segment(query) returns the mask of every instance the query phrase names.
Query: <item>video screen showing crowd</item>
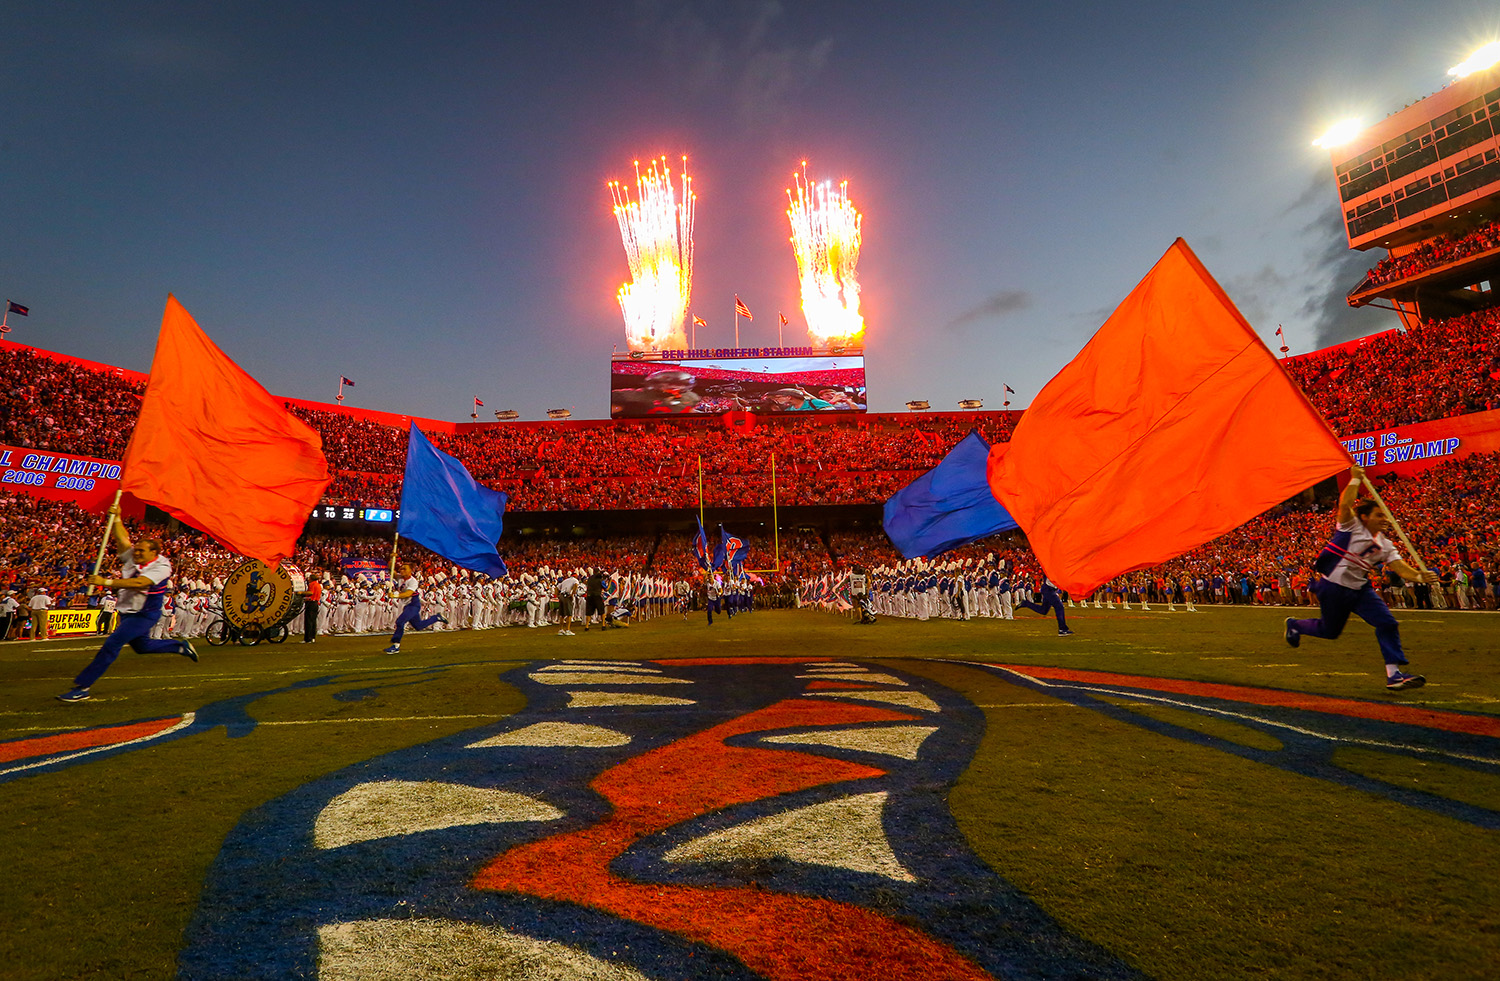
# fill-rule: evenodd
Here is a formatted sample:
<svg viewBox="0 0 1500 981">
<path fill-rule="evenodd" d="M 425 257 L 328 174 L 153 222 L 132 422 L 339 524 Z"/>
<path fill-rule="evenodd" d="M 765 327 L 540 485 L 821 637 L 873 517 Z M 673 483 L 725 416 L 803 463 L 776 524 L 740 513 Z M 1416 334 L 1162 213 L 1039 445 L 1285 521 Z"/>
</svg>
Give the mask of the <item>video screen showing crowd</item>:
<svg viewBox="0 0 1500 981">
<path fill-rule="evenodd" d="M 685 360 L 669 363 L 616 359 L 611 366 L 611 415 L 615 418 L 647 418 L 666 415 L 729 413 L 860 412 L 867 411 L 867 392 L 862 357 L 776 357 L 759 359 Z"/>
</svg>

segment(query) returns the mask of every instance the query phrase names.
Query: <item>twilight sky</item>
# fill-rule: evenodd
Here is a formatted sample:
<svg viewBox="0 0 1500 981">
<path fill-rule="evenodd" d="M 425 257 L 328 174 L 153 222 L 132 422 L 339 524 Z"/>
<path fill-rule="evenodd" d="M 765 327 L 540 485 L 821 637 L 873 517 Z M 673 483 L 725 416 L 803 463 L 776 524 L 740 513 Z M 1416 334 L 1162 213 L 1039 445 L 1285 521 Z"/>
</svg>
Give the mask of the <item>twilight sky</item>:
<svg viewBox="0 0 1500 981">
<path fill-rule="evenodd" d="M 12 340 L 147 371 L 166 295 L 173 292 L 222 348 L 276 394 L 331 401 L 341 373 L 356 380 L 349 405 L 466 421 L 473 396 L 533 420 L 555 406 L 592 418 L 607 416 L 608 354 L 625 338 L 614 290 L 629 277 L 605 183 L 631 175 L 631 159 L 689 154 L 698 201 L 693 309 L 711 323 L 699 346 L 731 345 L 735 292 L 756 315 L 741 344 L 774 344 L 777 309 L 801 321 L 782 190 L 804 157 L 811 177 L 846 179 L 865 220 L 861 268 L 871 409 L 890 411 L 917 397 L 943 409 L 975 396 L 998 408 L 1008 381 L 1022 406 L 1085 342 L 1178 235 L 1184 237 L 1269 343 L 1281 323 L 1294 353 L 1395 326 L 1393 314 L 1345 308 L 1341 298 L 1378 255 L 1347 252 L 1327 155 L 1308 144 L 1332 121 L 1351 114 L 1373 121 L 1443 86 L 1446 69 L 1500 33 L 1494 0 L 1071 3 L 706 0 L 530 4 L 495 2 L 76 2 L 56 0 L 0 7 L 0 294 L 32 307 Z"/>
</svg>

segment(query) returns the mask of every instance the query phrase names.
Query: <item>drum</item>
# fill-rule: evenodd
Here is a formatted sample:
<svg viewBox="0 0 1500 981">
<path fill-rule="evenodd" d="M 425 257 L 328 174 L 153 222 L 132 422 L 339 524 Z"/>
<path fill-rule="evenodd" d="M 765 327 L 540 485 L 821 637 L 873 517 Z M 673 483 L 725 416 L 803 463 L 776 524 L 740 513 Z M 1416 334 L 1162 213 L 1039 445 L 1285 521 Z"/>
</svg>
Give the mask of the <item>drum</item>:
<svg viewBox="0 0 1500 981">
<path fill-rule="evenodd" d="M 254 627 L 263 633 L 289 622 L 301 611 L 303 603 L 302 591 L 306 589 L 306 580 L 299 567 L 289 562 L 282 562 L 275 570 L 260 560 L 247 560 L 227 577 L 221 595 L 225 620 L 241 631 Z"/>
</svg>

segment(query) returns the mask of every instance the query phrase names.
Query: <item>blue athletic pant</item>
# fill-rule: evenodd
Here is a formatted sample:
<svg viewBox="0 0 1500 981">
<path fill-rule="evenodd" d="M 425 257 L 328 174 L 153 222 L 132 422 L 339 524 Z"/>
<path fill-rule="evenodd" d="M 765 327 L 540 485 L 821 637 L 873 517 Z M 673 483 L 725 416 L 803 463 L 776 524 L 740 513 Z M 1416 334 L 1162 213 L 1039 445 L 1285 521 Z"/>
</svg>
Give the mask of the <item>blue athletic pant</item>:
<svg viewBox="0 0 1500 981">
<path fill-rule="evenodd" d="M 1321 617 L 1317 619 L 1297 619 L 1293 621 L 1296 630 L 1303 635 L 1332 640 L 1340 636 L 1351 614 L 1357 615 L 1373 627 L 1385 663 L 1401 665 L 1409 663 L 1403 652 L 1397 622 L 1386 604 L 1376 591 L 1368 584 L 1357 590 L 1347 588 L 1327 580 L 1321 580 L 1313 584 L 1313 591 L 1318 595 Z"/>
<path fill-rule="evenodd" d="M 116 659 L 127 644 L 137 652 L 143 654 L 166 653 L 181 653 L 184 649 L 182 642 L 150 639 L 148 635 L 161 616 L 160 608 L 151 611 L 118 614 L 119 623 L 110 634 L 94 658 L 74 680 L 76 687 L 90 688 Z"/>
<path fill-rule="evenodd" d="M 1058 593 L 1054 590 L 1041 590 L 1042 604 L 1038 605 L 1028 600 L 1020 600 L 1015 605 L 1031 610 L 1044 616 L 1049 612 L 1054 612 L 1059 630 L 1067 629 L 1063 604 Z"/>
<path fill-rule="evenodd" d="M 421 617 L 421 604 L 419 598 L 413 597 L 406 605 L 398 616 L 391 639 L 391 644 L 398 644 L 404 635 L 404 628 L 409 624 L 416 630 L 425 630 L 441 619 L 441 614 L 435 614 L 425 619 Z"/>
</svg>

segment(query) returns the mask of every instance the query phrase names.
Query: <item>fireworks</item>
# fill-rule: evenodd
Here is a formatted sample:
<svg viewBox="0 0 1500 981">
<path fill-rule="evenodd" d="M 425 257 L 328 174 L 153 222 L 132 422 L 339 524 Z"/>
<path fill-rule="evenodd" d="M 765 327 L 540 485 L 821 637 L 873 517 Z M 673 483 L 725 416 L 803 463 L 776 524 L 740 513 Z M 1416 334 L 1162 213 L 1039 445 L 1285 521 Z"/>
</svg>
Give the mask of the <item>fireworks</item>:
<svg viewBox="0 0 1500 981">
<path fill-rule="evenodd" d="M 679 201 L 665 157 L 652 161 L 644 174 L 636 160 L 636 193 L 633 201 L 629 188 L 616 181 L 608 182 L 632 278 L 617 291 L 630 351 L 687 347 L 684 323 L 690 303 L 693 255 L 692 236 L 695 201 L 684 157 Z"/>
<path fill-rule="evenodd" d="M 802 172 L 794 175 L 796 191 L 788 190 L 791 241 L 798 266 L 803 310 L 811 336 L 816 344 L 860 343 L 865 324 L 859 312 L 859 287 L 856 275 L 861 243 L 861 216 L 848 197 L 846 181 L 834 188 L 832 182 L 809 184 L 806 177 L 806 160 Z"/>
</svg>

